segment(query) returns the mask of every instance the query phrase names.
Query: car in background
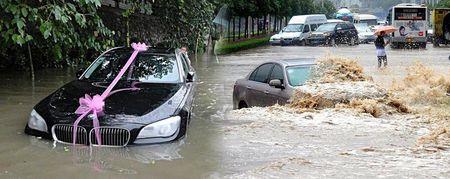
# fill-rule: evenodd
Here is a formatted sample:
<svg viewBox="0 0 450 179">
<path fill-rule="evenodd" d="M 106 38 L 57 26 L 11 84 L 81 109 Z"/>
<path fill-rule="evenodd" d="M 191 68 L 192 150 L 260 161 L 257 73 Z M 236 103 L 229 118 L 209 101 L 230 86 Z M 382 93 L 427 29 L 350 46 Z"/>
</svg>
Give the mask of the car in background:
<svg viewBox="0 0 450 179">
<path fill-rule="evenodd" d="M 358 43 L 358 33 L 355 27 L 352 23 L 346 22 L 340 22 L 336 23 L 329 23 L 321 25 L 315 32 L 313 32 L 311 36 L 307 39 L 307 43 L 311 45 L 328 45 L 333 46 L 339 44 L 357 45 Z"/>
<path fill-rule="evenodd" d="M 270 45 L 281 45 L 281 35 L 283 32 L 285 28 L 283 28 L 280 32 L 270 37 L 269 42 Z"/>
<path fill-rule="evenodd" d="M 358 32 L 358 35 L 359 43 L 367 43 L 374 42 L 376 38 L 376 36 L 374 34 L 374 30 L 373 30 L 365 23 L 357 23 L 359 24 L 354 24 L 354 25 Z"/>
<path fill-rule="evenodd" d="M 311 32 L 315 30 L 316 28 L 322 24 L 327 23 L 327 19 L 325 15 L 323 14 L 315 14 L 311 15 L 306 15 L 294 16 L 289 20 L 288 24 L 280 35 L 281 39 L 280 40 L 281 45 L 306 45 L 306 43 L 305 39 L 306 39 L 310 36 Z"/>
<path fill-rule="evenodd" d="M 343 20 L 337 19 L 329 19 L 328 18 L 327 23 L 332 23 L 345 22 Z"/>
<path fill-rule="evenodd" d="M 377 25 L 379 25 L 377 16 L 369 14 L 355 14 L 354 16 L 353 23 L 355 24 L 360 23 L 364 23 L 368 25 L 368 26 L 372 28 Z"/>
<path fill-rule="evenodd" d="M 191 116 L 195 90 L 194 70 L 189 64 L 189 60 L 186 54 L 182 50 L 150 48 L 145 51 L 139 52 L 135 60 L 110 94 L 104 101 L 103 115 L 97 117 L 100 123 L 99 130 L 102 138 L 101 146 L 124 146 L 132 144 L 147 144 L 167 142 L 179 139 L 185 136 Z M 51 139 L 61 143 L 72 144 L 73 140 L 74 121 L 80 116 L 75 112 L 80 105 L 78 100 L 86 94 L 92 95 L 101 94 L 105 90 L 131 56 L 133 49 L 120 47 L 111 49 L 100 56 L 86 69 L 77 73 L 78 78 L 66 84 L 42 100 L 33 107 L 29 120 L 25 128 L 25 134 Z M 88 115 L 78 124 L 75 144 L 86 145 L 99 145 L 94 136 L 93 115 Z"/>
<path fill-rule="evenodd" d="M 303 85 L 309 79 L 311 68 L 315 64 L 313 58 L 302 58 L 298 59 L 294 59 L 271 61 L 263 63 L 253 70 L 243 79 L 237 80 L 234 85 L 233 96 L 233 108 L 238 109 L 256 106 L 270 106 L 276 104 L 285 104 L 289 102 L 289 100 L 293 94 L 296 86 Z"/>
</svg>

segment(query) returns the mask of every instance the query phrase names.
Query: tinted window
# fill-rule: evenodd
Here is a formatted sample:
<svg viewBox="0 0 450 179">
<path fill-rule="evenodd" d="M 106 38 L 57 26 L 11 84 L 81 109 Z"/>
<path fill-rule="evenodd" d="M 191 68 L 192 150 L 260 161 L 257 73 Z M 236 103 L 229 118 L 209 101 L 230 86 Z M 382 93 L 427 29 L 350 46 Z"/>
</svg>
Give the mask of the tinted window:
<svg viewBox="0 0 450 179">
<path fill-rule="evenodd" d="M 319 32 L 326 32 L 333 31 L 335 29 L 336 23 L 330 23 L 326 24 L 320 25 L 316 31 Z"/>
<path fill-rule="evenodd" d="M 286 69 L 288 76 L 288 81 L 291 86 L 297 86 L 305 84 L 305 82 L 309 79 L 311 68 L 310 66 L 292 66 L 294 67 L 289 67 Z"/>
<path fill-rule="evenodd" d="M 267 64 L 263 65 L 259 67 L 255 77 L 254 80 L 255 81 L 265 83 L 267 82 L 267 79 L 271 70 L 273 66 L 273 64 Z"/>
<path fill-rule="evenodd" d="M 186 75 L 190 72 L 190 68 L 188 64 L 187 58 L 183 55 L 185 54 L 180 54 L 181 60 L 183 67 L 184 72 Z"/>
<path fill-rule="evenodd" d="M 254 81 L 255 81 L 255 77 L 257 72 L 259 68 L 258 68 L 254 70 L 251 74 L 249 78 L 249 80 Z"/>
<path fill-rule="evenodd" d="M 304 32 L 309 32 L 310 30 L 309 25 L 305 25 L 303 33 Z"/>
<path fill-rule="evenodd" d="M 269 81 L 275 79 L 280 79 L 282 82 L 284 78 L 283 71 L 282 67 L 278 65 L 275 65 L 273 69 L 271 74 L 270 79 Z"/>
<path fill-rule="evenodd" d="M 122 77 L 121 80 L 135 81 L 153 83 L 175 83 L 180 82 L 180 77 L 176 60 L 174 56 L 140 52 L 137 56 L 133 63 L 130 66 Z M 99 57 L 87 70 L 83 78 L 93 81 L 98 81 L 107 82 L 113 80 L 131 56 L 131 50 L 121 49 L 117 50 L 111 51 Z"/>
<path fill-rule="evenodd" d="M 311 25 L 311 30 L 314 31 L 317 29 L 318 25 L 314 24 Z"/>
<path fill-rule="evenodd" d="M 354 30 L 355 28 L 356 27 L 352 24 L 348 24 L 348 28 L 351 30 Z"/>
</svg>

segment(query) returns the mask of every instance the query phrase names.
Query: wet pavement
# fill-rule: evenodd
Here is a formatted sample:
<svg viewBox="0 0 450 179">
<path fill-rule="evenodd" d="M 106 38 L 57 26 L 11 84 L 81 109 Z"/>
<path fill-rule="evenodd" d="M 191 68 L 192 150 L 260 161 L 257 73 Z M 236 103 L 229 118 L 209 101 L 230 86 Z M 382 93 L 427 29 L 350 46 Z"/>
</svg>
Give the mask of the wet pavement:
<svg viewBox="0 0 450 179">
<path fill-rule="evenodd" d="M 40 178 L 76 176 L 80 177 L 123 178 L 127 177 L 176 178 L 246 177 L 292 176 L 285 173 L 271 173 L 275 175 L 254 175 L 255 171 L 266 165 L 273 170 L 272 162 L 277 169 L 278 161 L 301 165 L 318 162 L 328 163 L 332 166 L 344 165 L 348 162 L 356 163 L 354 169 L 361 167 L 362 176 L 378 176 L 364 173 L 364 168 L 370 167 L 357 162 L 359 158 L 351 158 L 332 163 L 333 159 L 316 155 L 305 155 L 314 151 L 306 146 L 327 146 L 327 141 L 318 141 L 295 149 L 281 150 L 271 147 L 265 148 L 264 145 L 276 143 L 277 138 L 255 135 L 243 140 L 248 131 L 230 131 L 226 129 L 242 123 L 227 119 L 232 107 L 231 95 L 234 81 L 244 76 L 258 64 L 268 60 L 289 58 L 320 57 L 327 55 L 338 55 L 357 59 L 367 74 L 373 76 L 375 81 L 388 87 L 393 79 L 399 79 L 405 75 L 405 67 L 420 61 L 436 71 L 448 74 L 450 71 L 449 48 L 432 48 L 430 44 L 426 50 L 387 50 L 389 67 L 384 70 L 376 70 L 377 63 L 373 44 L 350 47 L 288 47 L 268 46 L 244 51 L 229 55 L 216 57 L 212 55 L 206 55 L 199 59 L 191 58 L 199 78 L 193 120 L 189 126 L 187 138 L 173 143 L 144 146 L 133 146 L 125 148 L 95 148 L 66 146 L 23 134 L 23 129 L 33 106 L 40 100 L 64 84 L 74 79 L 75 71 L 65 70 L 43 70 L 36 73 L 36 81 L 32 83 L 27 74 L 14 72 L 1 72 L 0 91 L 0 150 L 0 178 Z M 307 167 L 299 172 L 309 172 L 308 177 L 338 177 L 355 170 L 344 170 L 338 167 L 328 169 L 324 167 Z M 341 144 L 332 147 L 337 151 L 348 152 Z M 303 128 L 294 134 L 305 133 L 315 128 Z M 335 175 L 313 175 L 322 170 Z M 242 146 L 250 143 L 267 142 L 262 144 Z M 429 168 L 429 172 L 435 169 L 442 174 L 442 169 Z M 290 139 L 286 136 L 279 141 L 285 141 Z M 260 130 L 252 128 L 256 135 Z M 258 137 L 267 139 L 258 141 Z M 321 135 L 317 130 L 314 135 Z M 396 130 L 389 127 L 385 130 Z M 379 177 L 389 177 L 389 175 L 383 175 Z M 331 171 L 341 169 L 341 172 Z M 362 144 L 357 147 L 367 146 Z"/>
</svg>

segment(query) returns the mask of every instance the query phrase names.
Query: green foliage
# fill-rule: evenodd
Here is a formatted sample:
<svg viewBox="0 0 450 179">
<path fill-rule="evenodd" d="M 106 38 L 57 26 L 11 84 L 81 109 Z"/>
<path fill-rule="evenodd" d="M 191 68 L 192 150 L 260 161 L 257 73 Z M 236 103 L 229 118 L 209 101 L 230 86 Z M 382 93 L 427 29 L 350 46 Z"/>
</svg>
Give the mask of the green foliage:
<svg viewBox="0 0 450 179">
<path fill-rule="evenodd" d="M 214 6 L 208 0 L 168 0 L 164 1 L 155 1 L 152 7 L 153 9 L 153 16 L 157 17 L 164 23 L 156 24 L 165 31 L 163 35 L 162 33 L 160 38 L 165 40 L 160 41 L 164 46 L 175 47 L 187 46 L 193 51 L 197 45 L 198 50 L 202 48 L 204 36 L 209 33 L 213 18 Z"/>
<path fill-rule="evenodd" d="M 263 37 L 261 38 L 254 38 L 248 39 L 244 41 L 237 42 L 231 43 L 227 43 L 223 41 L 222 41 L 217 44 L 217 48 L 215 49 L 215 53 L 218 55 L 226 54 L 238 51 L 243 50 L 254 48 L 260 46 L 265 45 L 269 42 L 269 38 L 271 37 Z"/>
<path fill-rule="evenodd" d="M 59 61 L 67 57 L 68 53 L 74 49 L 80 52 L 79 55 L 84 54 L 84 51 L 88 49 L 102 50 L 109 46 L 114 45 L 114 42 L 109 39 L 111 32 L 108 28 L 103 25 L 102 20 L 97 14 L 97 10 L 100 6 L 101 0 L 81 0 L 68 2 L 61 0 L 25 1 L 27 0 L 2 0 L 0 3 L 0 12 L 1 18 L 0 25 L 1 31 L 0 35 L 1 39 L 0 45 L 3 50 L 8 50 L 16 54 L 8 54 L 19 58 L 25 55 L 23 47 L 24 43 L 30 43 L 33 49 L 39 49 L 44 51 L 39 54 L 44 56 L 43 59 L 50 58 Z"/>
<path fill-rule="evenodd" d="M 437 7 L 446 8 L 450 8 L 450 0 L 442 0 L 435 6 Z"/>
</svg>

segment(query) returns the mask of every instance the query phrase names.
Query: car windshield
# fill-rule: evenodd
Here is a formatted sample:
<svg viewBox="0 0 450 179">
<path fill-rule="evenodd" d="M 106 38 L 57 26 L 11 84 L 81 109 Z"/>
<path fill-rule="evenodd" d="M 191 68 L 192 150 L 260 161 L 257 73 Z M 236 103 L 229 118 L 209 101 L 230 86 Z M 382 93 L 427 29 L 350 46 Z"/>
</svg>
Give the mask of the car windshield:
<svg viewBox="0 0 450 179">
<path fill-rule="evenodd" d="M 362 20 L 358 21 L 361 23 L 365 23 L 369 25 L 369 26 L 373 26 L 378 24 L 378 21 L 375 19 L 364 19 L 366 20 Z"/>
<path fill-rule="evenodd" d="M 367 24 L 366 23 L 363 23 L 359 24 L 354 24 L 354 25 L 358 32 L 371 32 L 371 31 Z"/>
<path fill-rule="evenodd" d="M 334 29 L 337 24 L 338 23 L 326 23 L 328 24 L 324 24 L 322 25 L 317 28 L 316 32 L 325 32 L 334 31 Z"/>
<path fill-rule="evenodd" d="M 142 52 L 137 55 L 137 56 L 134 62 L 130 66 L 122 77 L 121 80 L 137 81 L 147 83 L 177 83 L 181 81 L 180 75 L 178 70 L 178 66 L 176 62 L 176 57 L 165 54 L 148 53 Z M 128 50 L 116 50 L 107 53 L 99 57 L 86 71 L 83 78 L 92 81 L 102 81 L 108 82 L 114 79 L 130 57 L 132 52 Z"/>
<path fill-rule="evenodd" d="M 309 79 L 311 68 L 311 66 L 294 66 L 290 67 L 286 67 L 288 68 L 286 69 L 289 83 L 291 86 L 299 86 L 305 84 L 305 82 Z"/>
<path fill-rule="evenodd" d="M 290 24 L 286 26 L 284 30 L 284 32 L 302 32 L 303 30 L 304 25 L 302 24 Z"/>
</svg>

